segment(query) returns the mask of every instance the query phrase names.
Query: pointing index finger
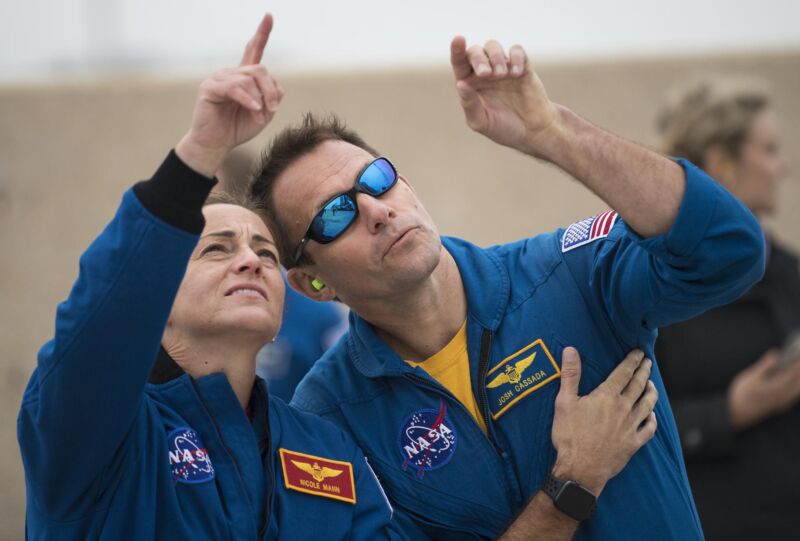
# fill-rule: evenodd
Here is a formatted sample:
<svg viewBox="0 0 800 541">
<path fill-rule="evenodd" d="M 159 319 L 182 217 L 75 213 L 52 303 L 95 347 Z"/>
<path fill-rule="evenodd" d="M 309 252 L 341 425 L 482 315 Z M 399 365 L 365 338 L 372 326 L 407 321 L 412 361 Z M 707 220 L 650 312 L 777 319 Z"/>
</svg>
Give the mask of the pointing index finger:
<svg viewBox="0 0 800 541">
<path fill-rule="evenodd" d="M 257 64 L 261 62 L 264 50 L 273 26 L 273 16 L 268 12 L 263 18 L 254 36 L 248 42 L 245 48 L 240 64 L 242 66 Z"/>
<path fill-rule="evenodd" d="M 462 36 L 455 36 L 451 42 L 451 63 L 456 80 L 466 79 L 472 72 L 472 67 L 469 61 L 466 50 L 466 39 Z"/>
</svg>

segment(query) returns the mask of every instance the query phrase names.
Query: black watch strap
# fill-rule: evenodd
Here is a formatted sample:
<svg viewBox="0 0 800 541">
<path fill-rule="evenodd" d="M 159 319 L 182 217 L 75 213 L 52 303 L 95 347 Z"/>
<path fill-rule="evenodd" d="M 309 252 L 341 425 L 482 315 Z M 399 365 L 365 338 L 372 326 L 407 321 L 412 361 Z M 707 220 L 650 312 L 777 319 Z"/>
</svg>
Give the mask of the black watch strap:
<svg viewBox="0 0 800 541">
<path fill-rule="evenodd" d="M 563 480 L 556 477 L 550 472 L 545 480 L 541 490 L 551 498 L 556 508 L 563 513 L 578 521 L 584 520 L 590 517 L 596 506 L 596 496 L 590 491 L 575 481 Z"/>
<path fill-rule="evenodd" d="M 546 478 L 542 489 L 554 502 L 560 490 L 564 485 L 566 481 L 559 479 L 552 475 L 551 471 Z"/>
</svg>

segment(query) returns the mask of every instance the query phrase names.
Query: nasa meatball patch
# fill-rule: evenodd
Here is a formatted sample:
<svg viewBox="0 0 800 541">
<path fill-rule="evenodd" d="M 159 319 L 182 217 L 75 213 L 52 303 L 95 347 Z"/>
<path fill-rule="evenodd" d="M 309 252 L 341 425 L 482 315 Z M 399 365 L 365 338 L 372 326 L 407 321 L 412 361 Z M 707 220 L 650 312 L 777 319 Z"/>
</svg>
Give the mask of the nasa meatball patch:
<svg viewBox="0 0 800 541">
<path fill-rule="evenodd" d="M 400 427 L 399 442 L 403 469 L 411 468 L 417 471 L 417 477 L 422 477 L 426 471 L 431 471 L 443 467 L 453 458 L 456 449 L 458 436 L 455 427 L 446 414 L 446 405 L 442 400 L 439 410 L 433 409 L 418 409 L 409 414 Z"/>
<path fill-rule="evenodd" d="M 215 476 L 215 471 L 207 451 L 196 431 L 189 427 L 178 427 L 167 436 L 169 461 L 173 477 L 173 482 L 178 482 L 192 484 L 201 483 L 213 480 Z"/>
</svg>

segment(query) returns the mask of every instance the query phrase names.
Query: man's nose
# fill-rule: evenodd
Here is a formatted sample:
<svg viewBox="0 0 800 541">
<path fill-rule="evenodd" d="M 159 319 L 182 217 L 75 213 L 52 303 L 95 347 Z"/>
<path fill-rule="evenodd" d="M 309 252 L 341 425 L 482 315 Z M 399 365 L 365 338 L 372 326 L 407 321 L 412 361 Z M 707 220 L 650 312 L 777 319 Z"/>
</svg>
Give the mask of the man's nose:
<svg viewBox="0 0 800 541">
<path fill-rule="evenodd" d="M 368 228 L 371 233 L 377 233 L 393 219 L 396 215 L 395 211 L 391 205 L 383 198 L 376 198 L 366 194 L 360 193 L 356 195 L 359 211 L 362 216 Z"/>
</svg>

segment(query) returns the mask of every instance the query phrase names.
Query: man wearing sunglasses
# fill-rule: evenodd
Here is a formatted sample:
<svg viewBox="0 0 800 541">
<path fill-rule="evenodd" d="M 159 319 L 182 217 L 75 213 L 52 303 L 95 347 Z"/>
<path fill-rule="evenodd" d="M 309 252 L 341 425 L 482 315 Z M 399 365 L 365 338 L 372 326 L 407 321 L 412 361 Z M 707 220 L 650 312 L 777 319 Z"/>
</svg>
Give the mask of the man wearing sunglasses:
<svg viewBox="0 0 800 541">
<path fill-rule="evenodd" d="M 703 536 L 686 477 L 673 417 L 665 399 L 654 407 L 660 430 L 619 473 L 608 468 L 609 446 L 573 446 L 604 421 L 591 409 L 571 418 L 565 430 L 550 431 L 571 405 L 558 389 L 574 385 L 578 350 L 584 358 L 580 394 L 626 396 L 626 386 L 608 387 L 604 382 L 627 352 L 638 347 L 651 359 L 658 327 L 735 299 L 762 275 L 764 259 L 762 232 L 753 216 L 729 194 L 687 161 L 673 161 L 599 129 L 550 100 L 521 47 L 515 45 L 507 52 L 495 41 L 467 49 L 464 38 L 456 36 L 450 48 L 457 91 L 469 126 L 494 141 L 561 167 L 615 209 L 554 232 L 485 250 L 457 238 L 442 238 L 409 183 L 385 157 L 335 121 L 321 122 L 308 116 L 303 125 L 277 135 L 252 189 L 266 204 L 290 284 L 315 301 L 338 299 L 352 308 L 349 333 L 319 361 L 298 388 L 292 404 L 334 421 L 352 434 L 370 460 L 395 506 L 395 517 L 409 538 L 472 539 L 496 537 L 524 510 L 506 534 L 548 539 L 696 540 Z M 655 419 L 636 417 L 636 405 L 630 415 L 643 430 L 654 428 Z M 658 393 L 665 394 L 659 372 L 651 375 Z"/>
</svg>

